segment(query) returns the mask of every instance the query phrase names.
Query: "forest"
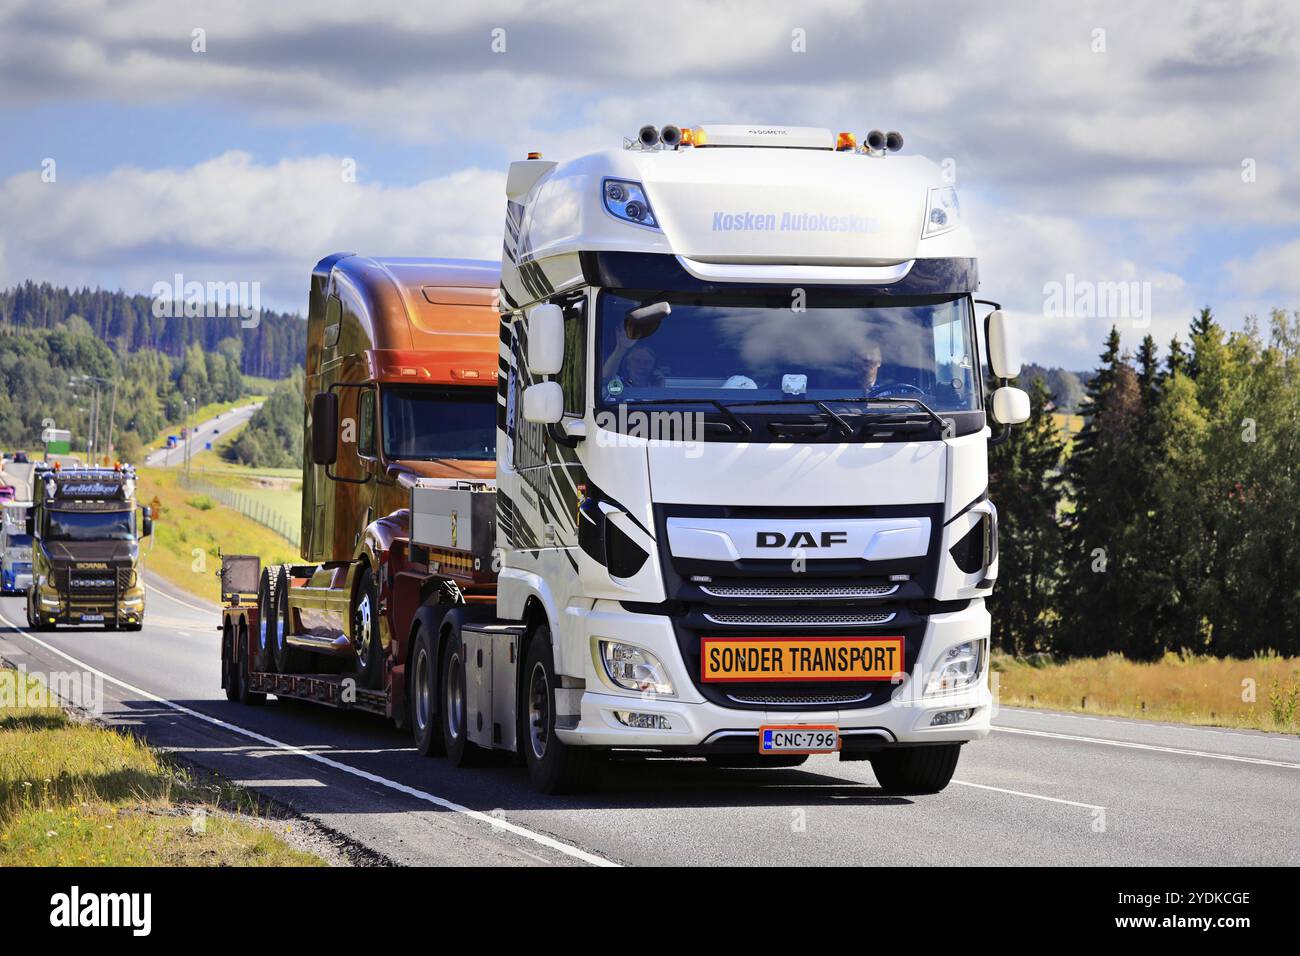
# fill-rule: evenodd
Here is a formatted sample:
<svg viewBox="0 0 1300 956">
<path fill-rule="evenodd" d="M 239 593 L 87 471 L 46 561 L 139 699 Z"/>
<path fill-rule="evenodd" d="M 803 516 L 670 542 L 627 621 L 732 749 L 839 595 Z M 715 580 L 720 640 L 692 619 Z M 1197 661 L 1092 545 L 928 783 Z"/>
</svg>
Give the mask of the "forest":
<svg viewBox="0 0 1300 956">
<path fill-rule="evenodd" d="M 1093 656 L 1115 651 L 1137 660 L 1156 660 L 1169 651 L 1241 658 L 1268 651 L 1300 655 L 1300 313 L 1273 312 L 1267 321 L 1248 320 L 1243 331 L 1226 332 L 1207 307 L 1192 320 L 1186 344 L 1175 336 L 1162 359 L 1150 334 L 1130 353 L 1112 327 L 1083 400 L 1084 427 L 1068 449 L 1051 419 L 1052 394 L 1040 377 L 1024 383 L 1031 390 L 1033 417 L 990 453 L 990 495 L 999 512 L 1000 568 L 991 608 L 995 646 L 1018 655 Z"/>
</svg>

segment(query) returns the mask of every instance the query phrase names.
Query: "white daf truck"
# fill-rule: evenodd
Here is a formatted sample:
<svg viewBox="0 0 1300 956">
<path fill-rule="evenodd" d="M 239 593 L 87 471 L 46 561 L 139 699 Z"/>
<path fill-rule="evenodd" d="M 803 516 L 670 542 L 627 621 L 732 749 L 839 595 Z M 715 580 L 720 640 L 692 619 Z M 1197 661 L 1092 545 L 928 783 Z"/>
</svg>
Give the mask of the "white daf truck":
<svg viewBox="0 0 1300 956">
<path fill-rule="evenodd" d="M 894 791 L 931 792 L 949 783 L 962 744 L 989 733 L 987 598 L 997 575 L 996 512 L 988 498 L 987 447 L 992 435 L 1029 416 L 1026 394 L 1005 383 L 1020 371 L 1012 330 L 999 310 L 978 321 L 976 253 L 951 183 L 924 157 L 899 155 L 901 136 L 872 132 L 859 147 L 852 136 L 813 128 L 727 126 L 645 128 L 621 148 L 559 164 L 532 157 L 510 166 L 500 295 L 501 333 L 496 482 L 493 492 L 498 581 L 491 622 L 462 627 L 469 707 L 457 705 L 457 680 L 440 682 L 445 743 L 521 749 L 537 783 L 550 790 L 580 780 L 597 754 L 616 749 L 702 755 L 717 763 L 790 766 L 819 751 L 871 762 L 882 785 Z M 427 489 L 413 497 L 413 543 L 450 549 L 457 535 L 456 490 Z"/>
<path fill-rule="evenodd" d="M 256 704 L 270 694 L 374 711 L 411 725 L 419 752 L 467 766 L 492 749 L 520 754 L 541 791 L 577 789 L 613 751 L 703 757 L 715 765 L 791 767 L 818 753 L 868 761 L 888 792 L 934 793 L 950 781 L 962 745 L 990 732 L 988 597 L 997 575 L 996 512 L 988 497 L 987 446 L 1029 415 L 1011 328 L 996 304 L 980 321 L 975 251 L 952 186 L 930 160 L 898 154 L 902 137 L 786 127 L 648 127 L 619 148 L 559 164 L 534 156 L 510 166 L 500 288 L 494 468 L 473 469 L 471 400 L 491 402 L 491 339 L 451 303 L 487 303 L 465 263 L 419 278 L 407 259 L 380 266 L 344 256 L 321 261 L 312 286 L 405 296 L 404 342 L 438 331 L 425 345 L 370 346 L 364 332 L 398 307 L 357 309 L 356 335 L 314 306 L 309 341 L 350 343 L 369 378 L 316 388 L 306 415 L 307 467 L 321 480 L 409 493 L 391 513 L 371 507 L 358 534 L 341 525 L 355 558 L 258 572 L 257 557 L 226 556 L 222 678 L 231 698 Z M 353 465 L 339 392 L 357 390 L 359 464 Z M 268 666 L 260 649 L 284 644 L 313 657 Z M 439 391 L 420 419 L 408 415 L 408 390 Z M 416 437 L 438 451 L 415 456 L 444 470 L 411 467 Z"/>
</svg>

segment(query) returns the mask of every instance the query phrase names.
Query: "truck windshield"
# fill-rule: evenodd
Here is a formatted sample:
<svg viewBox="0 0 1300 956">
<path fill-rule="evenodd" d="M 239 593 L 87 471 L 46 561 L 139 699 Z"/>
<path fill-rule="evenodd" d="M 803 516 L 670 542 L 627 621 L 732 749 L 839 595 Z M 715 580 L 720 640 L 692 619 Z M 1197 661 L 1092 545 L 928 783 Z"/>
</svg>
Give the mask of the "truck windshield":
<svg viewBox="0 0 1300 956">
<path fill-rule="evenodd" d="M 134 511 L 94 512 L 79 511 L 49 510 L 46 517 L 45 539 L 60 541 L 113 540 L 131 540 L 135 538 L 134 521 Z"/>
<path fill-rule="evenodd" d="M 966 295 L 905 299 L 820 293 L 809 287 L 802 303 L 786 292 L 709 295 L 626 290 L 607 290 L 601 298 L 598 351 L 598 402 L 605 404 L 700 398 L 702 402 L 735 401 L 774 403 L 837 399 L 892 398 L 921 400 L 935 410 L 962 411 L 980 408 L 971 312 Z M 643 319 L 628 315 L 640 309 Z"/>
<path fill-rule="evenodd" d="M 384 388 L 381 402 L 384 455 L 390 460 L 494 460 L 496 456 L 496 388 L 444 388 L 425 386 L 390 386 Z"/>
</svg>

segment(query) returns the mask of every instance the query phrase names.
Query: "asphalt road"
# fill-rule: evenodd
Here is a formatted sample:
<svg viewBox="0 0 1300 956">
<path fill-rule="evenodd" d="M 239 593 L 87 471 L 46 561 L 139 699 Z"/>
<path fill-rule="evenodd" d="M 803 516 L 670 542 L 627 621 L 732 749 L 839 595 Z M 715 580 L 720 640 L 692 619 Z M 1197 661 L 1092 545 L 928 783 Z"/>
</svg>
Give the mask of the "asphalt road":
<svg viewBox="0 0 1300 956">
<path fill-rule="evenodd" d="M 598 793 L 550 799 L 533 793 L 521 768 L 507 765 L 463 771 L 415 754 L 408 736 L 379 718 L 272 700 L 260 708 L 227 703 L 219 687 L 218 613 L 150 587 L 145 628 L 136 634 L 77 629 L 26 635 L 20 600 L 0 600 L 0 657 L 38 672 L 93 669 L 103 674 L 105 719 L 142 733 L 153 743 L 266 793 L 400 864 L 588 864 L 749 865 L 888 864 L 1240 865 L 1300 863 L 1300 737 L 1008 709 L 999 712 L 991 738 L 966 746 L 953 785 L 937 796 L 902 798 L 882 794 L 867 763 L 817 755 L 801 769 L 720 770 L 688 758 L 619 762 L 608 770 Z"/>
<path fill-rule="evenodd" d="M 191 445 L 191 456 L 203 451 L 206 443 L 214 442 L 235 426 L 248 421 L 256 410 L 261 407 L 261 403 L 255 403 L 237 407 L 216 417 L 207 420 L 198 424 L 189 438 L 184 442 L 179 441 L 180 425 L 171 430 L 178 436 L 178 444 L 172 449 L 163 448 L 148 454 L 145 459 L 144 464 L 151 467 L 169 467 L 183 464 L 185 457 L 185 444 Z"/>
</svg>

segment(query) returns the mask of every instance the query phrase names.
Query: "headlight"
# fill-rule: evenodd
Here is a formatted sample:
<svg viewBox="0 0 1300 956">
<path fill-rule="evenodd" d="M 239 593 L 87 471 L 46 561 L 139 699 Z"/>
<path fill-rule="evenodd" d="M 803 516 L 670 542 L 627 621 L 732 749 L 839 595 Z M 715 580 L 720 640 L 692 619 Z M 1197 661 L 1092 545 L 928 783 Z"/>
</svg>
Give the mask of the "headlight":
<svg viewBox="0 0 1300 956">
<path fill-rule="evenodd" d="M 986 639 L 962 642 L 949 648 L 937 663 L 927 682 L 925 694 L 929 695 L 948 692 L 966 687 L 976 682 L 980 677 Z"/>
<path fill-rule="evenodd" d="M 636 646 L 610 641 L 600 641 L 600 654 L 607 675 L 614 684 L 623 689 L 645 693 L 650 692 L 660 695 L 673 695 L 674 688 L 665 668 L 653 654 Z"/>
<path fill-rule="evenodd" d="M 928 193 L 928 199 L 922 238 L 926 238 L 950 231 L 960 225 L 960 210 L 955 187 L 946 186 L 931 188 Z"/>
<path fill-rule="evenodd" d="M 604 179 L 602 185 L 605 208 L 618 219 L 629 222 L 657 229 L 658 224 L 640 183 L 614 179 Z"/>
</svg>

